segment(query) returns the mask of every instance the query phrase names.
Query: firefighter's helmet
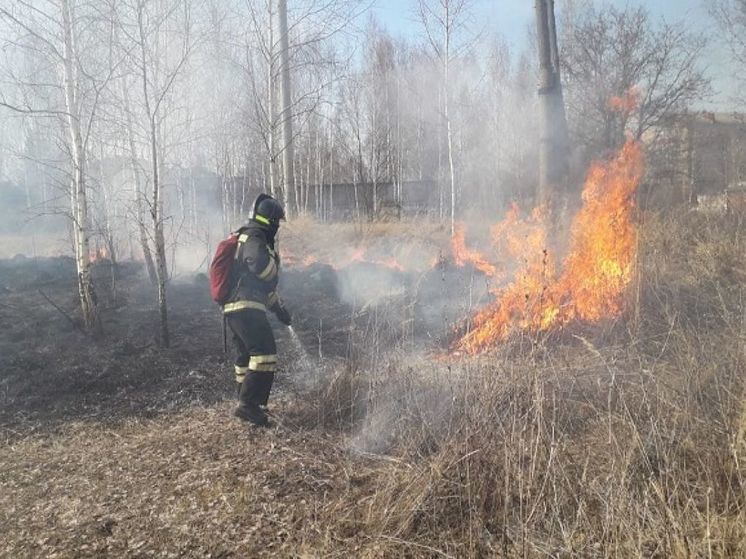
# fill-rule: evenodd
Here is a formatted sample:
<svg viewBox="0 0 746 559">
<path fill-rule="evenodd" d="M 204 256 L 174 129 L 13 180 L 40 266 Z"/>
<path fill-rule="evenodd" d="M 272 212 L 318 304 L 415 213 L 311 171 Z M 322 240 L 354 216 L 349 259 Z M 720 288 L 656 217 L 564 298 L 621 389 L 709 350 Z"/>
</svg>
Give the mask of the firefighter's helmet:
<svg viewBox="0 0 746 559">
<path fill-rule="evenodd" d="M 285 219 L 285 212 L 281 204 L 275 199 L 267 195 L 260 195 L 255 203 L 254 210 L 254 219 L 262 223 L 265 219 L 270 224 L 277 226 L 279 225 L 279 221 Z"/>
</svg>

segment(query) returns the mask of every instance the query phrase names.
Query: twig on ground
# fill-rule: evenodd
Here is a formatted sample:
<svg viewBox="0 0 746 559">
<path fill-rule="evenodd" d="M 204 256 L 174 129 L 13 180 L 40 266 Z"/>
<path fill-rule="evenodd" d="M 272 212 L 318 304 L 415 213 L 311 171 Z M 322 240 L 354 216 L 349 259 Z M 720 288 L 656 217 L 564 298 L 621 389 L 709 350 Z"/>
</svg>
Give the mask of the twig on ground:
<svg viewBox="0 0 746 559">
<path fill-rule="evenodd" d="M 68 313 L 53 301 L 39 288 L 38 291 L 42 297 L 60 313 L 74 328 L 82 333 L 87 336 L 88 334 L 74 319 L 70 317 Z"/>
</svg>

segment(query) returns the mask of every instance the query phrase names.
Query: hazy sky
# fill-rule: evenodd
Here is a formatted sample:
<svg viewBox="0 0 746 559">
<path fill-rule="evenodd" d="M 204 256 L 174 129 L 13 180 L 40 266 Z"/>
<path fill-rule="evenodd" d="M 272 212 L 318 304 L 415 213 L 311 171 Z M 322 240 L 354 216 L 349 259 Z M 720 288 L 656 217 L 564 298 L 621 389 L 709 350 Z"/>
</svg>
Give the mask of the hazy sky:
<svg viewBox="0 0 746 559">
<path fill-rule="evenodd" d="M 705 61 L 708 71 L 718 95 L 706 104 L 705 108 L 722 109 L 730 108 L 729 98 L 735 87 L 732 78 L 733 70 L 725 61 L 728 57 L 724 47 L 717 42 L 718 33 L 705 8 L 705 0 L 630 0 L 594 0 L 596 4 L 609 3 L 622 7 L 627 4 L 633 5 L 640 4 L 646 6 L 654 17 L 661 17 L 671 22 L 683 20 L 694 30 L 706 33 L 712 40 Z M 497 33 L 516 49 L 519 50 L 526 46 L 528 28 L 532 24 L 534 16 L 534 0 L 473 0 L 473 24 L 484 28 L 486 32 Z M 415 38 L 421 35 L 421 27 L 416 21 L 414 9 L 417 0 L 377 0 L 373 9 L 374 14 L 392 34 Z M 556 0 L 557 9 L 561 10 L 562 0 Z"/>
</svg>

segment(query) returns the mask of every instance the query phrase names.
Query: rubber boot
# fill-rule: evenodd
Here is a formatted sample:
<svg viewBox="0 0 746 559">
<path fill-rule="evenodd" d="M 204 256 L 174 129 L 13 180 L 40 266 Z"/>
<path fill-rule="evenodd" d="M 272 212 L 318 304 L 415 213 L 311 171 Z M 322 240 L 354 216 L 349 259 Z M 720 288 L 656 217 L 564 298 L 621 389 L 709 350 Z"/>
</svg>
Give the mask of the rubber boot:
<svg viewBox="0 0 746 559">
<path fill-rule="evenodd" d="M 257 382 L 257 401 L 260 406 L 266 407 L 267 405 L 273 383 L 275 373 L 271 372 L 257 372 Z"/>
<path fill-rule="evenodd" d="M 234 413 L 235 416 L 240 418 L 257 426 L 264 427 L 268 426 L 268 420 L 266 415 L 259 405 L 257 398 L 257 382 L 256 373 L 249 372 L 244 379 L 239 394 L 239 404 Z"/>
</svg>

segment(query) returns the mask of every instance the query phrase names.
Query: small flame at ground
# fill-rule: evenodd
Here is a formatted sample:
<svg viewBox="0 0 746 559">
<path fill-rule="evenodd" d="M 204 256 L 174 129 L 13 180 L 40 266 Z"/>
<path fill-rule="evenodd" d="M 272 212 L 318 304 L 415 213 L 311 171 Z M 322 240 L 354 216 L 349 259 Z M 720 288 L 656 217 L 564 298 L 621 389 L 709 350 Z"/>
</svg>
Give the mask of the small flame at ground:
<svg viewBox="0 0 746 559">
<path fill-rule="evenodd" d="M 640 143 L 630 139 L 611 161 L 595 163 L 588 173 L 583 192 L 583 205 L 572 221 L 569 252 L 558 269 L 555 265 L 553 256 L 547 249 L 547 216 L 543 208 L 537 208 L 527 219 L 521 219 L 519 210 L 514 205 L 504 221 L 492 227 L 493 241 L 497 247 L 518 261 L 518 268 L 511 283 L 497 293 L 496 301 L 475 315 L 472 321 L 473 329 L 456 343 L 454 349 L 472 354 L 486 350 L 515 331 L 540 332 L 578 320 L 593 322 L 619 315 L 623 309 L 623 295 L 633 276 L 636 242 L 636 230 L 633 219 L 633 195 L 643 175 L 643 158 Z M 478 260 L 484 258 L 478 254 L 472 258 Z"/>
<path fill-rule="evenodd" d="M 90 251 L 89 256 L 89 263 L 95 263 L 95 262 L 108 259 L 109 253 L 108 255 L 108 250 L 104 247 L 100 247 L 94 251 Z"/>
<path fill-rule="evenodd" d="M 353 264 L 370 264 L 387 268 L 394 271 L 401 272 L 405 272 L 405 268 L 394 256 L 383 259 L 372 259 L 367 257 L 368 248 L 364 247 L 357 247 L 350 250 L 348 254 L 344 256 L 340 255 L 334 260 L 320 259 L 317 255 L 311 254 L 307 255 L 301 259 L 294 254 L 288 251 L 282 251 L 282 259 L 287 265 L 308 267 L 318 263 L 327 265 L 337 270 L 342 269 Z"/>
<path fill-rule="evenodd" d="M 494 277 L 497 273 L 497 268 L 492 264 L 482 255 L 478 251 L 467 248 L 465 241 L 465 231 L 463 225 L 460 224 L 456 226 L 452 239 L 452 248 L 455 264 L 461 268 L 470 263 L 475 268 L 490 277 Z"/>
</svg>

